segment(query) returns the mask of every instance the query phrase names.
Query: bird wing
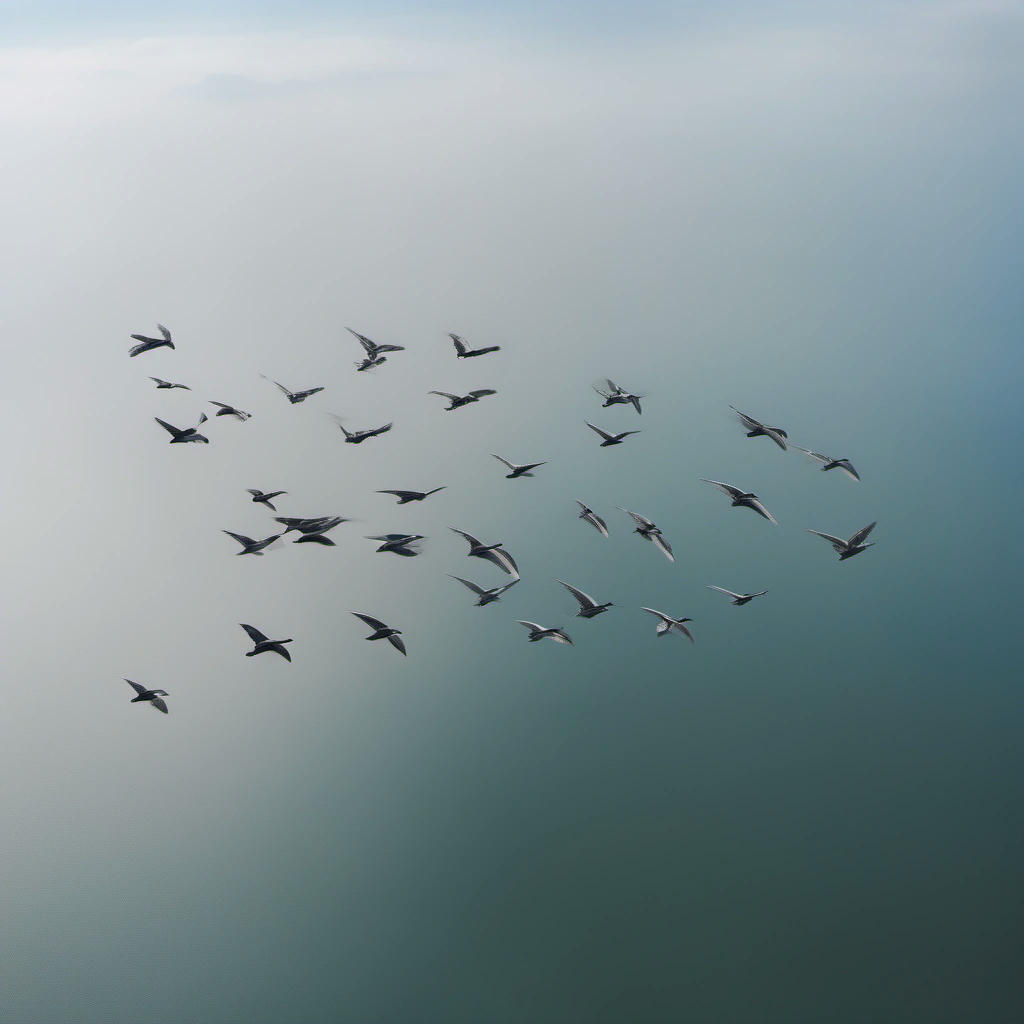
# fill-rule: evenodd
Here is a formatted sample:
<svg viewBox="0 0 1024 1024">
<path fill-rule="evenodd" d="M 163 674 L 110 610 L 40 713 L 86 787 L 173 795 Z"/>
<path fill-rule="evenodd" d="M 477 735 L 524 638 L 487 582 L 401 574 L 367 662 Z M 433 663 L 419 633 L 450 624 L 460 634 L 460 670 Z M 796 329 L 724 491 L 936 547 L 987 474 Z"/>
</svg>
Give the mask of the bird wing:
<svg viewBox="0 0 1024 1024">
<path fill-rule="evenodd" d="M 485 595 L 486 591 L 474 583 L 465 579 L 449 574 L 448 575 L 452 578 L 458 581 L 479 596 Z M 506 586 L 510 586 L 513 584 L 509 584 Z"/>
<path fill-rule="evenodd" d="M 257 542 L 252 538 L 225 530 L 223 530 L 224 533 L 230 536 L 243 546 L 251 546 Z"/>
<path fill-rule="evenodd" d="M 493 457 L 503 463 L 511 471 L 515 471 L 518 467 L 504 458 L 497 454 L 491 453 Z"/>
<path fill-rule="evenodd" d="M 125 681 L 132 687 L 136 694 L 140 695 L 147 692 L 147 688 L 136 682 L 126 678 Z"/>
<path fill-rule="evenodd" d="M 246 489 L 254 498 L 258 498 L 265 499 L 271 496 L 267 495 L 257 489 Z"/>
<path fill-rule="evenodd" d="M 376 346 L 376 352 L 382 352 L 403 351 L 405 350 L 404 346 L 389 344 L 380 344 Z"/>
<path fill-rule="evenodd" d="M 658 547 L 670 562 L 674 562 L 674 556 L 670 543 L 659 533 L 651 534 L 651 538 L 656 547 Z"/>
<path fill-rule="evenodd" d="M 359 342 L 364 349 L 371 358 L 375 355 L 378 347 L 375 343 L 365 336 L 357 332 L 350 328 L 346 328 Z"/>
<path fill-rule="evenodd" d="M 470 395 L 476 398 L 497 394 L 496 390 L 492 389 L 479 389 L 468 392 Z"/>
<path fill-rule="evenodd" d="M 637 524 L 644 527 L 654 527 L 654 523 L 642 515 L 635 513 L 621 506 L 616 507 L 625 512 L 632 517 Z"/>
<path fill-rule="evenodd" d="M 293 393 L 287 388 L 285 386 L 274 380 L 261 374 L 263 378 L 274 384 L 287 396 L 290 398 L 294 397 Z"/>
<path fill-rule="evenodd" d="M 243 623 L 239 625 L 246 631 L 252 641 L 256 644 L 267 641 L 269 638 L 256 628 L 250 625 Z"/>
<path fill-rule="evenodd" d="M 790 446 L 802 452 L 814 460 L 821 463 L 827 463 L 832 461 L 830 458 L 822 453 L 804 448 L 798 445 L 793 444 Z"/>
<path fill-rule="evenodd" d="M 306 398 L 323 391 L 326 387 L 315 387 L 296 393 L 295 397 Z"/>
<path fill-rule="evenodd" d="M 611 440 L 614 436 L 611 434 L 606 432 L 588 421 L 585 421 L 586 425 L 605 440 Z"/>
<path fill-rule="evenodd" d="M 596 602 L 587 594 L 575 587 L 557 578 L 556 581 L 565 587 L 575 597 L 581 608 L 585 610 L 596 607 Z"/>
<path fill-rule="evenodd" d="M 877 524 L 877 520 L 862 528 L 852 535 L 846 543 L 852 547 L 861 544 L 870 534 Z"/>
<path fill-rule="evenodd" d="M 509 582 L 509 583 L 494 589 L 493 592 L 496 596 L 499 596 L 516 584 L 521 581 L 518 577 Z"/>
<path fill-rule="evenodd" d="M 766 426 L 762 428 L 765 434 L 769 437 L 783 450 L 787 450 L 788 445 L 784 433 L 779 429 Z"/>
<path fill-rule="evenodd" d="M 392 430 L 393 423 L 388 423 L 382 426 L 365 432 L 368 436 L 376 436 Z"/>
<path fill-rule="evenodd" d="M 520 467 L 516 467 L 524 471 L 524 473 L 544 465 L 548 463 L 544 461 L 532 464 L 527 464 Z"/>
<path fill-rule="evenodd" d="M 474 350 L 474 354 L 479 356 L 485 354 L 501 350 L 499 345 L 494 345 Z"/>
<path fill-rule="evenodd" d="M 707 588 L 717 591 L 734 598 L 739 598 L 745 595 L 743 595 L 733 592 L 723 588 L 711 585 L 708 585 Z"/>
<path fill-rule="evenodd" d="M 168 714 L 168 708 L 166 702 L 160 697 L 155 697 L 151 699 L 150 704 L 155 708 L 165 714 Z"/>
<path fill-rule="evenodd" d="M 165 421 L 157 417 L 154 417 L 157 422 L 175 438 L 179 437 L 191 431 L 177 428 Z"/>
<path fill-rule="evenodd" d="M 515 620 L 520 624 L 527 628 L 532 632 L 537 631 L 543 632 L 546 628 L 537 623 L 524 620 Z"/>
<path fill-rule="evenodd" d="M 860 475 L 851 463 L 847 460 L 844 459 L 835 461 L 835 468 L 839 468 L 842 472 L 850 478 L 856 481 L 860 481 Z"/>
<path fill-rule="evenodd" d="M 655 616 L 665 623 L 671 623 L 675 621 L 672 618 L 659 611 L 649 607 L 642 607 L 643 610 Z"/>
<path fill-rule="evenodd" d="M 152 376 L 149 378 L 153 381 L 159 386 L 166 386 L 170 383 L 161 379 Z"/>
<path fill-rule="evenodd" d="M 589 512 L 586 517 L 587 521 L 591 523 L 600 534 L 607 538 L 609 535 L 605 521 L 595 513 Z"/>
<path fill-rule="evenodd" d="M 688 637 L 691 641 L 691 644 L 695 642 L 694 638 L 691 632 L 685 624 L 677 622 L 672 628 L 674 630 Z"/>
<path fill-rule="evenodd" d="M 823 538 L 830 542 L 834 549 L 839 552 L 845 551 L 849 546 L 847 541 L 841 538 L 814 530 L 806 531 Z"/>
<path fill-rule="evenodd" d="M 460 396 L 449 393 L 438 391 L 429 391 L 428 394 L 436 395 L 444 397 L 452 401 L 457 401 Z"/>
<path fill-rule="evenodd" d="M 387 637 L 388 641 L 405 656 L 407 654 L 405 645 L 403 640 L 399 635 L 392 634 Z"/>
<path fill-rule="evenodd" d="M 326 546 L 336 546 L 334 541 L 328 537 L 322 532 L 313 532 L 303 534 L 292 543 L 298 544 L 303 543 L 314 543 Z"/>
<path fill-rule="evenodd" d="M 630 400 L 633 405 L 638 413 L 638 414 L 642 414 L 642 410 L 640 400 L 640 396 L 630 395 Z"/>
<path fill-rule="evenodd" d="M 751 430 L 759 430 L 764 429 L 764 425 L 755 419 L 740 411 L 735 407 L 730 405 L 730 407 L 737 415 L 744 426 Z"/>
<path fill-rule="evenodd" d="M 613 395 L 622 394 L 624 393 L 622 389 L 611 380 L 606 378 L 606 383 L 609 389 Z"/>
<path fill-rule="evenodd" d="M 450 332 L 449 336 L 452 340 L 455 348 L 458 354 L 463 355 L 467 352 L 467 347 L 462 339 L 456 334 Z"/>
<path fill-rule="evenodd" d="M 271 649 L 283 657 L 286 661 L 291 662 L 292 660 L 290 653 L 287 648 L 282 645 L 276 645 Z"/>
<path fill-rule="evenodd" d="M 376 492 L 381 493 L 391 494 L 402 499 L 414 497 L 418 496 L 420 492 L 401 490 L 380 490 Z"/>
<path fill-rule="evenodd" d="M 561 644 L 574 645 L 574 643 L 569 634 L 560 629 L 557 629 L 548 634 L 550 638 Z"/>
<path fill-rule="evenodd" d="M 513 558 L 508 552 L 501 548 L 495 548 L 485 553 L 487 558 L 510 575 L 520 576 L 517 566 Z"/>
<path fill-rule="evenodd" d="M 157 324 L 158 329 L 162 335 L 165 341 L 171 341 L 172 339 L 171 333 L 168 328 L 161 324 Z"/>
<path fill-rule="evenodd" d="M 211 400 L 210 403 L 222 409 L 232 412 L 232 413 L 237 412 L 233 407 L 227 404 Z"/>
<path fill-rule="evenodd" d="M 362 620 L 369 626 L 374 629 L 384 629 L 388 628 L 387 624 L 376 618 L 362 613 L 352 612 L 354 616 Z"/>
<path fill-rule="evenodd" d="M 753 510 L 771 522 L 777 524 L 777 520 L 766 508 L 758 498 L 754 497 L 748 499 L 749 505 Z"/>
<path fill-rule="evenodd" d="M 710 483 L 724 493 L 733 498 L 737 497 L 745 493 L 740 489 L 724 482 L 712 480 L 707 478 L 701 478 L 702 481 Z"/>
<path fill-rule="evenodd" d="M 473 547 L 477 547 L 481 546 L 481 541 L 472 535 L 455 528 L 450 528 L 452 531 L 462 535 L 467 542 Z"/>
</svg>

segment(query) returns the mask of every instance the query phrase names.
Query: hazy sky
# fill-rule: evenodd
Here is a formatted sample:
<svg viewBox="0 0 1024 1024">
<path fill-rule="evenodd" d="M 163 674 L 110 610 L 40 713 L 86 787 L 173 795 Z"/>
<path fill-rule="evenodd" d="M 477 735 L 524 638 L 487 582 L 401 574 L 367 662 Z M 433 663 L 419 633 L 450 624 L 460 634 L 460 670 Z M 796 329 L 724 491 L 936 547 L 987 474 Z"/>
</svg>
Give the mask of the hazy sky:
<svg viewBox="0 0 1024 1024">
<path fill-rule="evenodd" d="M 7 3 L 0 12 L 0 98 L 4 373 L 0 386 L 7 527 L 0 578 L 7 673 L 0 729 L 0 1017 L 12 1024 L 273 1024 L 300 1022 L 1010 1022 L 1020 1017 L 1022 782 L 1018 564 L 1022 167 L 1024 4 L 978 3 L 350 3 Z M 245 488 L 284 489 L 282 515 L 346 514 L 332 550 L 303 545 L 243 559 L 222 529 L 260 536 L 271 524 Z M 448 573 L 503 583 L 447 526 L 507 544 L 525 577 L 500 603 L 480 610 Z M 861 485 L 740 431 L 729 403 L 786 427 L 796 442 L 854 460 Z M 207 399 L 240 404 L 254 418 L 209 423 L 210 446 L 172 446 L 152 417 L 193 424 Z M 756 490 L 780 521 L 774 528 L 698 482 L 707 475 Z M 843 564 L 808 528 L 847 535 L 876 518 L 875 548 Z M 294 661 L 246 657 L 242 620 L 294 640 Z M 651 515 L 676 547 L 674 566 L 634 534 L 616 504 Z M 646 394 L 644 413 L 601 407 L 590 385 L 605 375 Z M 354 608 L 403 627 L 410 657 L 365 641 Z M 427 535 L 420 559 L 377 555 L 364 535 L 403 530 Z M 346 326 L 408 348 L 366 375 Z M 693 617 L 697 643 L 658 638 L 642 604 Z M 128 360 L 129 336 L 161 321 L 179 345 Z M 450 414 L 425 391 L 497 387 L 499 396 Z M 588 623 L 553 577 L 565 578 L 616 607 Z M 577 645 L 528 644 L 517 617 L 568 627 Z M 169 716 L 130 703 L 126 676 L 169 690 Z M 327 411 L 357 428 L 395 421 L 388 436 L 347 447 Z M 398 507 L 374 489 L 444 486 L 427 504 Z M 505 481 L 490 451 L 520 462 L 549 460 L 533 480 Z M 261 374 L 324 393 L 291 408 Z M 457 363 L 446 331 L 502 353 Z M 582 421 L 642 434 L 602 451 Z M 574 517 L 577 497 L 609 519 L 607 541 Z M 706 584 L 771 594 L 736 609 Z M 190 384 L 194 391 L 155 391 L 149 374 Z"/>
</svg>

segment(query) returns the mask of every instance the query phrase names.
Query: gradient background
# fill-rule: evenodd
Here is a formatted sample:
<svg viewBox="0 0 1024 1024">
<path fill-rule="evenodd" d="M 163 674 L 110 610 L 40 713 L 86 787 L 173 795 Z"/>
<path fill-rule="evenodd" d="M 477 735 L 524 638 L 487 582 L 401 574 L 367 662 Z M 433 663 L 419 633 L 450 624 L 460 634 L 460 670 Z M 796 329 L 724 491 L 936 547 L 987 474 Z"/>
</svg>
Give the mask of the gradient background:
<svg viewBox="0 0 1024 1024">
<path fill-rule="evenodd" d="M 1024 9 L 1018 2 L 866 4 L 217 4 L 5 4 L 0 24 L 3 227 L 4 643 L 6 678 L 0 724 L 0 1013 L 11 1024 L 343 1021 L 1014 1021 L 1020 1019 L 1022 721 L 1019 577 L 1022 144 Z M 294 547 L 241 559 L 221 528 L 260 536 L 268 521 L 244 488 L 288 489 L 280 514 L 356 516 L 334 532 L 338 548 Z M 506 578 L 466 554 L 450 524 L 509 546 L 525 578 L 501 603 L 481 610 L 446 571 L 495 586 Z M 741 433 L 727 404 L 787 427 L 795 441 L 855 461 L 862 485 Z M 152 416 L 191 424 L 208 397 L 253 410 L 253 420 L 209 423 L 210 446 L 170 446 Z M 843 564 L 806 527 L 846 534 L 877 518 L 876 548 Z M 359 351 L 343 326 L 409 347 L 371 375 L 352 372 Z M 240 620 L 294 639 L 294 662 L 248 658 Z M 730 480 L 761 494 L 780 526 L 733 508 L 699 476 Z M 632 534 L 616 503 L 652 516 L 676 546 L 674 566 Z M 644 414 L 601 408 L 589 384 L 606 375 L 648 395 Z M 429 536 L 418 560 L 376 555 L 363 534 L 406 529 Z M 409 659 L 367 642 L 355 608 L 405 628 Z M 657 639 L 643 603 L 693 617 L 697 644 Z M 557 575 L 618 606 L 597 621 L 579 621 Z M 130 332 L 152 333 L 156 319 L 171 326 L 179 348 L 127 359 Z M 528 645 L 516 617 L 567 625 L 578 646 Z M 450 415 L 424 391 L 485 387 L 501 395 Z M 170 690 L 170 716 L 132 705 L 124 675 Z M 363 428 L 394 419 L 390 436 L 345 447 L 328 410 Z M 398 507 L 374 488 L 449 486 L 423 506 Z M 505 481 L 491 450 L 517 461 L 551 460 L 533 480 Z M 291 408 L 258 373 L 326 393 Z M 602 451 L 582 420 L 644 433 Z M 446 331 L 502 353 L 457 364 Z M 574 518 L 577 496 L 609 519 L 608 541 Z M 772 591 L 741 609 L 703 587 Z M 155 392 L 147 374 L 190 383 L 195 392 Z"/>
</svg>

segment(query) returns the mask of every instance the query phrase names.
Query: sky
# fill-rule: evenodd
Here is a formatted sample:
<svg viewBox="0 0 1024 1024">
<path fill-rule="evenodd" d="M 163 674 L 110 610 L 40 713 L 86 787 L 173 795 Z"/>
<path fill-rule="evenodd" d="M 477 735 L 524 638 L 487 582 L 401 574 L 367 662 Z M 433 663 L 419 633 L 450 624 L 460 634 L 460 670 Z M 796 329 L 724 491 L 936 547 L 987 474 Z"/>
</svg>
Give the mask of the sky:
<svg viewBox="0 0 1024 1024">
<path fill-rule="evenodd" d="M 0 556 L 6 677 L 0 727 L 0 1016 L 14 1024 L 357 1022 L 1008 1022 L 1020 1016 L 1022 774 L 1016 526 L 1024 485 L 1015 468 L 1021 370 L 1020 250 L 1024 4 L 928 3 L 373 4 L 5 4 L 0 14 L 3 380 L 7 541 Z M 286 489 L 281 515 L 346 515 L 333 548 L 289 545 L 242 559 L 224 529 L 264 537 L 273 524 L 245 491 Z M 474 558 L 450 526 L 508 546 L 524 577 L 500 602 L 479 610 L 449 572 L 494 587 L 506 577 Z M 786 428 L 796 443 L 854 461 L 861 484 L 742 432 L 729 405 Z M 171 445 L 153 417 L 191 425 L 211 400 L 239 404 L 253 419 L 208 422 L 209 445 Z M 845 535 L 877 519 L 871 550 L 844 563 L 810 529 Z M 762 496 L 778 527 L 730 504 L 699 478 L 726 479 Z M 249 659 L 240 621 L 293 640 L 291 665 L 271 655 Z M 652 517 L 676 549 L 674 565 L 634 534 L 621 505 Z M 643 411 L 602 407 L 591 386 L 606 376 L 644 395 Z M 409 658 L 365 637 L 356 609 L 403 628 Z M 346 327 L 406 348 L 369 374 Z M 696 643 L 657 637 L 644 605 L 691 617 Z M 420 558 L 376 554 L 368 533 L 424 533 Z M 161 322 L 178 346 L 128 359 L 129 337 Z M 169 716 L 132 703 L 125 676 L 169 691 Z M 566 627 L 576 645 L 529 644 L 517 618 Z M 354 429 L 395 422 L 392 432 L 359 446 L 344 445 L 330 412 Z M 558 577 L 615 606 L 585 622 Z M 444 486 L 428 503 L 398 507 L 376 489 Z M 452 414 L 427 390 L 499 392 Z M 518 462 L 547 460 L 533 479 L 506 481 L 492 451 Z M 293 407 L 260 375 L 325 392 Z M 642 433 L 602 450 L 583 422 Z M 446 332 L 501 352 L 457 362 Z M 579 498 L 609 521 L 607 540 L 575 517 Z M 706 586 L 770 593 L 738 609 Z M 149 374 L 193 389 L 156 391 Z"/>
</svg>

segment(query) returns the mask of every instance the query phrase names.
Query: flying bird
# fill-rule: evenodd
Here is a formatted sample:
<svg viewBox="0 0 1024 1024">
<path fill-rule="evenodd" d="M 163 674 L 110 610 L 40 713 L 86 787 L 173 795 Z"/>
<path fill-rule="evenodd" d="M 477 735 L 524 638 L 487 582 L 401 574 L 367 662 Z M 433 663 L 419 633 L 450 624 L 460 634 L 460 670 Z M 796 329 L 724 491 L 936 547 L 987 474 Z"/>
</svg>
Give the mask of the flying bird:
<svg viewBox="0 0 1024 1024">
<path fill-rule="evenodd" d="M 170 443 L 209 443 L 209 439 L 198 432 L 198 427 L 208 420 L 204 412 L 200 417 L 196 427 L 178 428 L 155 416 L 155 420 L 171 435 Z"/>
<path fill-rule="evenodd" d="M 585 424 L 603 439 L 600 446 L 605 447 L 620 444 L 630 435 L 639 433 L 642 431 L 627 431 L 616 434 L 612 434 L 608 433 L 586 420 Z"/>
<path fill-rule="evenodd" d="M 769 437 L 783 450 L 787 450 L 787 442 L 788 434 L 784 429 L 777 427 L 771 427 L 738 410 L 733 406 L 729 406 L 737 415 L 741 423 L 747 430 L 747 437 L 751 438 L 761 436 Z"/>
<path fill-rule="evenodd" d="M 510 554 L 504 550 L 501 542 L 489 545 L 485 545 L 475 537 L 463 531 L 453 528 L 449 528 L 460 535 L 471 545 L 467 556 L 482 558 L 491 562 L 508 574 L 519 578 L 520 575 L 516 563 Z"/>
<path fill-rule="evenodd" d="M 651 521 L 645 517 L 617 505 L 620 510 L 631 516 L 637 525 L 635 531 L 646 539 L 654 543 L 670 562 L 674 562 L 674 557 L 670 544 L 664 537 L 660 529 Z"/>
<path fill-rule="evenodd" d="M 146 702 L 150 703 L 153 707 L 165 714 L 169 712 L 165 701 L 161 698 L 169 695 L 167 691 L 162 689 L 149 689 L 136 682 L 129 679 L 125 679 L 133 689 L 137 695 L 130 700 L 131 703 Z"/>
<path fill-rule="evenodd" d="M 377 344 L 370 339 L 350 328 L 346 328 L 359 342 L 366 353 L 366 357 L 360 362 L 356 364 L 357 371 L 363 371 L 382 364 L 386 361 L 386 356 L 380 354 L 385 352 L 404 351 L 404 346 L 385 344 Z"/>
<path fill-rule="evenodd" d="M 447 398 L 450 403 L 446 408 L 446 411 L 451 411 L 465 405 L 479 401 L 483 397 L 498 393 L 492 389 L 480 389 L 469 392 L 465 397 L 439 391 L 431 391 L 427 393 Z"/>
<path fill-rule="evenodd" d="M 529 642 L 535 642 L 547 638 L 551 639 L 560 644 L 575 645 L 569 635 L 560 627 L 545 627 L 533 622 L 522 620 L 516 620 L 530 631 Z"/>
<path fill-rule="evenodd" d="M 349 431 L 343 424 L 338 417 L 333 417 L 339 428 L 345 436 L 345 443 L 355 444 L 359 444 L 372 437 L 386 433 L 392 429 L 393 423 L 388 423 L 380 427 L 367 429 L 356 431 Z"/>
<path fill-rule="evenodd" d="M 502 594 L 521 580 L 517 577 L 507 584 L 489 589 L 485 589 L 472 582 L 456 576 L 448 574 L 451 578 L 456 580 L 476 594 L 478 598 L 474 605 L 481 607 L 493 602 L 499 601 Z"/>
<path fill-rule="evenodd" d="M 282 645 L 294 642 L 291 638 L 279 640 L 271 640 L 259 630 L 252 626 L 244 623 L 240 626 L 245 630 L 254 644 L 254 649 L 246 653 L 246 657 L 252 657 L 270 651 L 277 653 L 290 663 L 291 659 L 290 652 Z"/>
<path fill-rule="evenodd" d="M 513 479 L 523 477 L 533 477 L 532 470 L 547 463 L 545 462 L 540 462 L 532 464 L 517 465 L 492 452 L 492 457 L 503 463 L 510 471 L 506 476 L 507 479 Z"/>
<path fill-rule="evenodd" d="M 209 403 L 219 408 L 214 417 L 227 416 L 232 416 L 243 422 L 252 416 L 252 414 L 244 411 L 225 403 L 213 401 Z"/>
<path fill-rule="evenodd" d="M 632 404 L 638 413 L 642 413 L 640 401 L 643 396 L 633 394 L 623 389 L 610 380 L 606 378 L 607 389 L 594 385 L 594 389 L 604 400 L 602 407 L 606 408 L 616 404 Z"/>
<path fill-rule="evenodd" d="M 376 632 L 364 639 L 372 641 L 386 638 L 391 645 L 404 655 L 407 653 L 404 642 L 400 635 L 402 631 L 388 626 L 380 620 L 368 615 L 357 612 L 351 612 L 354 616 L 360 619 Z"/>
<path fill-rule="evenodd" d="M 449 336 L 452 340 L 457 354 L 457 358 L 467 358 L 476 357 L 500 350 L 500 346 L 495 345 L 477 349 L 472 349 L 468 348 L 463 339 L 458 335 L 450 332 Z"/>
<path fill-rule="evenodd" d="M 402 490 L 379 490 L 375 493 L 390 494 L 396 496 L 400 505 L 416 501 L 423 501 L 426 497 L 445 489 L 445 485 L 425 492 Z"/>
<path fill-rule="evenodd" d="M 254 503 L 263 503 L 272 511 L 276 512 L 276 508 L 272 503 L 272 499 L 288 493 L 283 490 L 265 493 L 257 489 L 248 489 Z"/>
<path fill-rule="evenodd" d="M 325 390 L 325 387 L 316 387 L 296 392 L 293 392 L 278 382 L 261 374 L 263 378 L 275 384 L 287 398 L 290 404 L 298 404 L 304 401 L 309 397 Z"/>
<path fill-rule="evenodd" d="M 703 482 L 710 483 L 732 499 L 731 503 L 732 507 L 746 507 L 751 509 L 761 516 L 776 525 L 777 521 L 765 507 L 756 494 L 744 491 L 732 485 L 723 482 L 701 478 Z"/>
<path fill-rule="evenodd" d="M 877 520 L 858 530 L 847 540 L 814 530 L 807 531 L 827 540 L 832 544 L 833 548 L 839 555 L 839 560 L 845 560 L 873 546 L 875 542 L 865 544 L 864 542 L 877 524 Z"/>
<path fill-rule="evenodd" d="M 708 588 L 719 592 L 731 598 L 731 604 L 739 606 L 745 605 L 758 596 L 764 596 L 769 591 L 765 591 L 754 593 L 736 593 L 726 589 L 708 584 Z"/>
<path fill-rule="evenodd" d="M 577 499 L 576 502 L 580 509 L 578 517 L 591 525 L 603 536 L 607 538 L 609 535 L 605 521 L 586 505 Z"/>
<path fill-rule="evenodd" d="M 814 460 L 822 464 L 822 471 L 828 471 L 837 468 L 854 481 L 860 481 L 861 477 L 847 458 L 835 459 L 821 453 L 792 444 L 792 447 L 804 453 Z"/>
<path fill-rule="evenodd" d="M 576 617 L 592 618 L 604 612 L 609 608 L 613 606 L 612 602 L 600 604 L 588 595 L 577 588 L 557 578 L 556 581 L 566 588 L 574 597 L 579 604 L 580 608 Z"/>
<path fill-rule="evenodd" d="M 424 535 L 411 535 L 399 533 L 393 533 L 388 535 L 370 536 L 365 538 L 382 542 L 376 550 L 378 553 L 385 552 L 391 552 L 404 557 L 413 557 L 421 553 L 412 547 L 414 542 L 424 539 Z"/>
<path fill-rule="evenodd" d="M 157 389 L 177 389 L 192 390 L 189 386 L 183 384 L 170 382 L 151 376 L 150 379 L 156 383 Z"/>
<path fill-rule="evenodd" d="M 257 540 L 252 538 L 225 530 L 221 531 L 234 539 L 242 546 L 242 550 L 236 553 L 240 555 L 252 554 L 262 556 L 263 550 L 268 547 L 275 541 L 279 539 L 283 534 L 274 535 L 261 540 Z"/>
<path fill-rule="evenodd" d="M 327 517 L 306 518 L 275 517 L 275 521 L 285 526 L 285 534 L 295 530 L 304 534 L 311 533 L 324 533 L 343 522 L 350 521 L 340 516 L 325 516 Z"/>
<path fill-rule="evenodd" d="M 694 637 L 684 623 L 694 621 L 690 618 L 684 617 L 677 619 L 653 608 L 644 607 L 641 609 L 657 617 L 660 620 L 656 628 L 656 635 L 660 637 L 673 632 L 680 635 L 684 635 L 694 642 Z"/>
<path fill-rule="evenodd" d="M 138 343 L 130 348 L 129 356 L 134 357 L 147 351 L 161 347 L 168 347 L 174 350 L 175 346 L 172 340 L 171 333 L 164 325 L 156 324 L 163 338 L 154 338 L 136 334 L 129 336 Z"/>
</svg>

